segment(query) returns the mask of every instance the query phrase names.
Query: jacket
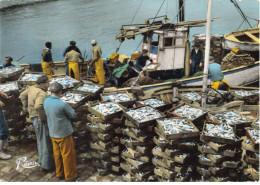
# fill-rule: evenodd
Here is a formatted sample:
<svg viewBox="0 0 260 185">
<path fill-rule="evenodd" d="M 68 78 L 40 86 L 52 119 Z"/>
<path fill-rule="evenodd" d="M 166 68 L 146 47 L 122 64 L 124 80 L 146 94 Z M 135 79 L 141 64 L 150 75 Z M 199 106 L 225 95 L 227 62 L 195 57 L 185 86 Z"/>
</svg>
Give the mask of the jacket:
<svg viewBox="0 0 260 185">
<path fill-rule="evenodd" d="M 95 61 L 97 61 L 100 57 L 101 59 L 102 52 L 100 46 L 97 45 L 93 47 L 92 52 L 92 60 Z"/>
</svg>

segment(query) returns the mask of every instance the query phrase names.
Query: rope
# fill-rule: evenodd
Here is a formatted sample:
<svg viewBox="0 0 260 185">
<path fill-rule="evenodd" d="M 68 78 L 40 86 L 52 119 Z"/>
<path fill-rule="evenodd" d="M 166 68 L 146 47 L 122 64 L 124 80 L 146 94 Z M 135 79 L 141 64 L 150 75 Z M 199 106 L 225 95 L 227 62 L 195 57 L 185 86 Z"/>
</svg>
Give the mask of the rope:
<svg viewBox="0 0 260 185">
<path fill-rule="evenodd" d="M 130 24 L 132 24 L 134 19 L 136 16 L 143 1 L 144 0 L 142 0 L 139 5 L 137 10 Z"/>
</svg>

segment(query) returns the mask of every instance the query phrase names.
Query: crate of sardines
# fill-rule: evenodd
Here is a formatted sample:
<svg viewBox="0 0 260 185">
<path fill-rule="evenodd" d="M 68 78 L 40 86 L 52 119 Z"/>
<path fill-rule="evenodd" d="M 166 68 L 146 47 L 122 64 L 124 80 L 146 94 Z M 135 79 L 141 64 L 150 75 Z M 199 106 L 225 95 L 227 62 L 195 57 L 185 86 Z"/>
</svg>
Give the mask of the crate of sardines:
<svg viewBox="0 0 260 185">
<path fill-rule="evenodd" d="M 50 82 L 51 83 L 57 82 L 61 84 L 63 87 L 63 89 L 66 89 L 73 88 L 79 84 L 81 82 L 69 76 L 63 75 L 58 75 L 60 76 L 53 77 Z"/>
<path fill-rule="evenodd" d="M 186 138 L 195 137 L 199 136 L 199 131 L 196 127 L 189 119 L 185 118 L 162 118 L 156 120 L 157 123 L 157 127 L 162 136 L 167 139 L 181 139 Z"/>
<path fill-rule="evenodd" d="M 217 143 L 226 144 L 234 144 L 236 143 L 236 139 L 235 128 L 234 128 L 227 124 L 220 124 L 212 122 L 205 121 L 204 126 L 202 131 L 201 140 L 208 142 L 208 141 L 212 141 Z"/>
<path fill-rule="evenodd" d="M 151 63 L 146 66 L 146 71 L 154 71 L 161 65 L 158 63 Z"/>
<path fill-rule="evenodd" d="M 230 93 L 227 91 L 221 90 L 217 90 L 211 89 L 210 91 L 209 89 L 208 95 L 214 97 L 218 98 L 222 98 L 222 96 L 224 96 Z"/>
<path fill-rule="evenodd" d="M 45 74 L 42 72 L 24 72 L 20 77 L 17 82 L 19 83 L 17 84 L 22 86 L 31 85 L 35 85 L 38 78 L 42 76 L 43 75 Z"/>
<path fill-rule="evenodd" d="M 9 78 L 18 77 L 15 79 L 19 78 L 19 74 L 20 75 L 24 72 L 24 68 L 20 68 L 13 66 L 9 67 L 7 67 L 0 70 L 0 76 L 4 78 Z"/>
<path fill-rule="evenodd" d="M 204 109 L 200 107 L 196 107 L 188 104 L 187 103 L 183 103 L 167 111 L 167 115 L 171 117 L 186 117 L 190 119 L 191 121 L 195 121 L 205 117 L 207 114 L 207 110 Z"/>
<path fill-rule="evenodd" d="M 260 139 L 259 138 L 259 127 L 258 129 L 250 128 L 245 128 L 246 132 L 246 134 L 247 136 L 254 148 L 259 148 L 259 143 Z"/>
<path fill-rule="evenodd" d="M 131 109 L 127 111 L 124 111 L 123 113 L 126 118 L 139 127 L 139 128 L 149 126 L 147 125 L 152 125 L 154 124 L 156 119 L 161 118 L 165 116 L 164 114 L 149 106 L 143 106 L 145 107 Z"/>
<path fill-rule="evenodd" d="M 145 106 L 149 106 L 160 111 L 164 111 L 171 108 L 172 106 L 172 104 L 164 101 L 157 98 L 150 98 L 152 99 L 140 100 L 142 101 L 137 101 L 136 104 L 138 107 Z"/>
<path fill-rule="evenodd" d="M 259 90 L 248 90 L 240 89 L 238 90 L 232 90 L 231 93 L 232 95 L 239 99 L 244 100 L 251 97 L 255 96 L 259 96 Z"/>
<path fill-rule="evenodd" d="M 253 122 L 251 126 L 253 128 L 259 129 L 259 125 L 260 119 L 258 118 L 260 117 L 256 118 Z"/>
<path fill-rule="evenodd" d="M 236 111 L 235 110 L 232 110 L 228 111 L 220 111 L 214 114 L 209 114 L 210 119 L 214 122 L 222 124 L 222 123 L 226 123 L 231 126 L 233 127 L 236 126 L 236 129 L 243 128 L 251 125 L 251 121 L 249 120 L 245 117 Z"/>
<path fill-rule="evenodd" d="M 119 116 L 122 112 L 123 111 L 123 107 L 118 104 L 117 104 L 113 102 L 100 102 L 93 105 L 88 105 L 88 110 L 92 113 L 99 117 L 103 120 L 105 121 Z"/>
<path fill-rule="evenodd" d="M 12 94 L 14 92 L 19 92 L 19 88 L 17 82 L 12 82 L 10 83 L 0 84 L 0 91 L 5 92 L 8 96 Z"/>
<path fill-rule="evenodd" d="M 78 107 L 88 100 L 89 96 L 75 91 L 70 90 L 72 91 L 67 91 L 67 92 L 61 95 L 60 99 L 65 102 L 67 103 L 74 108 L 77 108 Z"/>
<path fill-rule="evenodd" d="M 179 94 L 179 97 L 185 102 L 192 103 L 197 102 L 197 103 L 201 102 L 201 95 L 199 93 L 195 92 L 183 92 Z"/>
<path fill-rule="evenodd" d="M 74 89 L 74 90 L 84 93 L 89 94 L 94 96 L 98 95 L 103 91 L 104 87 L 104 85 L 92 84 L 85 83 L 81 83 L 77 85 Z"/>
<path fill-rule="evenodd" d="M 129 107 L 133 105 L 135 100 L 134 99 L 127 91 L 124 91 L 120 92 L 113 92 L 105 93 L 101 94 L 101 100 L 104 101 L 114 102 L 122 105 L 126 107 Z"/>
</svg>

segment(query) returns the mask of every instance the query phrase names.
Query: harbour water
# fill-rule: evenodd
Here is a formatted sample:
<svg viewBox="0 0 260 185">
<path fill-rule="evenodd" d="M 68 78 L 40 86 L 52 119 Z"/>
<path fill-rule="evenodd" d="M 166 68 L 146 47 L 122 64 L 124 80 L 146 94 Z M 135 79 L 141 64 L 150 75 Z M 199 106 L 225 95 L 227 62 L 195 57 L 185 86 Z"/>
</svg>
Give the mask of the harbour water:
<svg viewBox="0 0 260 185">
<path fill-rule="evenodd" d="M 70 40 L 75 40 L 82 53 L 86 53 L 88 60 L 91 56 L 91 48 L 90 41 L 95 38 L 102 49 L 104 59 L 113 53 L 120 44 L 115 38 L 123 24 L 130 24 L 131 22 L 139 24 L 144 23 L 145 19 L 154 17 L 163 1 L 164 3 L 158 15 L 159 16 L 167 14 L 171 22 L 177 22 L 177 14 L 178 0 L 143 0 L 138 12 L 136 13 L 141 0 L 79 0 L 75 1 L 67 0 L 58 0 L 56 1 L 49 1 L 28 6 L 23 6 L 13 9 L 0 11 L 0 61 L 3 61 L 5 56 L 11 56 L 16 60 L 23 56 L 26 56 L 20 61 L 23 63 L 39 63 L 41 60 L 41 53 L 44 48 L 44 43 L 50 40 L 53 44 L 53 61 L 63 61 L 62 53 L 68 45 Z M 243 20 L 233 4 L 227 0 L 213 0 L 212 17 L 221 17 L 212 23 L 212 29 L 211 33 L 224 34 L 237 30 Z M 207 4 L 207 0 L 185 0 L 185 20 L 206 19 Z M 236 0 L 245 14 L 250 18 L 259 19 L 259 0 Z M 140 49 L 139 44 L 142 36 L 138 36 L 133 40 L 126 40 L 120 47 L 119 53 L 129 55 L 133 52 Z M 191 35 L 201 33 L 205 33 L 205 27 L 191 28 Z M 7 0 L 2 0 L 0 3 L 0 9 L 4 5 L 8 4 Z M 249 18 L 250 23 L 255 27 L 257 22 Z M 241 29 L 249 27 L 244 23 L 240 28 Z"/>
</svg>

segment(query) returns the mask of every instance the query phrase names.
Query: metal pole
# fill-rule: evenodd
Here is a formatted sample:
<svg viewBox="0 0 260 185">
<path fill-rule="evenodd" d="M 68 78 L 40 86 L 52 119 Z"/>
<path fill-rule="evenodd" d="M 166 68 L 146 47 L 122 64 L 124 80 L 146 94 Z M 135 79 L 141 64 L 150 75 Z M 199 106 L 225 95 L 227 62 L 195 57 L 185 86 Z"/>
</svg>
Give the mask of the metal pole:
<svg viewBox="0 0 260 185">
<path fill-rule="evenodd" d="M 184 20 L 184 5 L 182 4 L 184 4 L 183 0 L 179 0 L 179 11 L 180 9 L 179 14 L 179 22 L 185 21 Z"/>
<path fill-rule="evenodd" d="M 206 108 L 207 89 L 208 79 L 208 67 L 210 47 L 210 37 L 211 19 L 212 1 L 213 0 L 208 0 L 207 18 L 206 33 L 206 38 L 205 55 L 204 65 L 203 82 L 202 96 L 202 100 L 201 104 L 202 108 Z"/>
</svg>

